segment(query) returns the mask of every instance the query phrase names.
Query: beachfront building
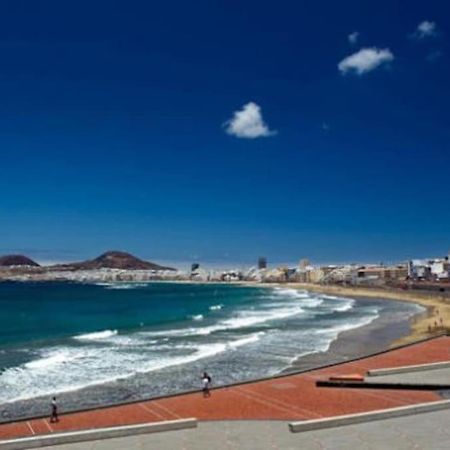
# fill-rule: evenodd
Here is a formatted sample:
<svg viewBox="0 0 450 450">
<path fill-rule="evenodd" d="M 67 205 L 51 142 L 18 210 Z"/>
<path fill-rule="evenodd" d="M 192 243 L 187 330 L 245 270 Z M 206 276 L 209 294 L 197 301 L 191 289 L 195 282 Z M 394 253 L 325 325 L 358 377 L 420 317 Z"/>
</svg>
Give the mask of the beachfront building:
<svg viewBox="0 0 450 450">
<path fill-rule="evenodd" d="M 225 271 L 220 273 L 219 280 L 228 282 L 235 281 L 239 281 L 243 279 L 243 274 L 239 271 L 233 270 L 229 270 L 231 271 Z"/>
<path fill-rule="evenodd" d="M 313 283 L 321 283 L 328 272 L 328 269 L 325 267 L 318 267 L 308 272 L 308 282 Z"/>
<path fill-rule="evenodd" d="M 326 283 L 341 284 L 353 284 L 354 275 L 355 269 L 355 265 L 346 265 L 344 266 L 338 266 L 331 269 L 333 270 L 327 270 L 332 267 L 325 268 L 325 275 L 322 282 Z"/>
<path fill-rule="evenodd" d="M 333 282 L 329 276 L 339 267 L 337 266 L 324 266 L 318 267 L 311 265 L 302 264 L 293 273 L 289 275 L 289 281 L 294 281 L 304 283 L 311 283 L 316 284 Z"/>
<path fill-rule="evenodd" d="M 438 281 L 448 281 L 449 279 L 449 265 L 448 256 L 447 259 L 433 261 L 430 268 L 431 276 Z"/>
<path fill-rule="evenodd" d="M 265 282 L 278 282 L 276 283 L 284 282 L 288 281 L 288 268 L 284 267 L 280 267 L 273 269 L 264 271 L 262 274 L 262 281 Z"/>
<path fill-rule="evenodd" d="M 294 281 L 301 283 L 309 283 L 311 282 L 311 278 L 310 276 L 311 272 L 315 270 L 314 266 L 309 265 L 302 268 L 297 268 L 294 275 Z"/>
<path fill-rule="evenodd" d="M 445 258 L 431 259 L 417 259 L 411 260 L 408 264 L 408 278 L 414 281 L 450 281 L 450 265 L 449 258 L 447 255 Z"/>
<path fill-rule="evenodd" d="M 402 265 L 390 266 L 364 266 L 359 268 L 356 273 L 355 284 L 382 284 L 392 282 L 404 281 L 408 275 L 408 269 L 407 265 L 401 264 Z"/>
<path fill-rule="evenodd" d="M 415 259 L 408 262 L 408 275 L 409 279 L 417 281 L 422 280 L 429 280 L 431 277 L 431 271 L 429 265 L 429 260 L 421 259 Z"/>
<path fill-rule="evenodd" d="M 255 267 L 252 267 L 242 274 L 242 279 L 246 281 L 261 282 L 262 280 L 262 273 L 265 271 L 259 269 Z"/>
</svg>

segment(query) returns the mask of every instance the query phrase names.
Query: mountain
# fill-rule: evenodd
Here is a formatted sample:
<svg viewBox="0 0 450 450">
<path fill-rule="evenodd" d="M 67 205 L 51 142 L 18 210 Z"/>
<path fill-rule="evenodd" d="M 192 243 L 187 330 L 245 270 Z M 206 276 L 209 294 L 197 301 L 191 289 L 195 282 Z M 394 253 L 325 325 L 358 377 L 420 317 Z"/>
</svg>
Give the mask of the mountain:
<svg viewBox="0 0 450 450">
<path fill-rule="evenodd" d="M 0 258 L 0 267 L 11 266 L 28 266 L 39 267 L 39 264 L 27 257 L 22 255 L 6 255 L 1 257 Z"/>
<path fill-rule="evenodd" d="M 129 270 L 176 270 L 172 268 L 161 266 L 151 262 L 142 260 L 128 253 L 119 251 L 109 251 L 94 259 L 81 262 L 72 263 L 56 266 L 69 270 L 92 270 L 105 268 Z"/>
</svg>

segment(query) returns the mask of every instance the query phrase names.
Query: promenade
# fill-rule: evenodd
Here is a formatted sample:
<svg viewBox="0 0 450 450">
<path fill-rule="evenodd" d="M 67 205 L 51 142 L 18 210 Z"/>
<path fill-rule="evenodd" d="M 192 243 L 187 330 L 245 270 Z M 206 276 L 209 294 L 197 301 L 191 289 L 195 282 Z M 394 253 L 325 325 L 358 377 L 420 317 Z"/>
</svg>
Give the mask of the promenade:
<svg viewBox="0 0 450 450">
<path fill-rule="evenodd" d="M 58 450 L 120 450 L 129 449 L 152 450 L 158 449 L 197 450 L 211 450 L 211 448 L 229 450 L 350 450 L 384 450 L 388 449 L 403 450 L 447 450 L 450 439 L 450 431 L 448 425 L 450 421 L 450 411 L 440 411 L 417 415 L 329 429 L 320 430 L 299 434 L 289 433 L 285 422 L 275 421 L 223 421 L 201 422 L 197 429 L 176 431 L 90 442 L 58 446 Z M 45 447 L 44 450 L 55 450 L 55 447 Z"/>
</svg>

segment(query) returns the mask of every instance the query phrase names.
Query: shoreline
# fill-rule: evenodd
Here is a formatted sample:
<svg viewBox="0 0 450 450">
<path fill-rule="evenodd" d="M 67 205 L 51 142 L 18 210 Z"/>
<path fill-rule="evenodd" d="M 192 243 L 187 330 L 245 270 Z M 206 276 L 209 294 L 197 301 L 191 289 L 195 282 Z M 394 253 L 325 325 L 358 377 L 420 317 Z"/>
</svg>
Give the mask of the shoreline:
<svg viewBox="0 0 450 450">
<path fill-rule="evenodd" d="M 314 292 L 358 299 L 377 299 L 387 301 L 393 300 L 407 302 L 422 306 L 427 310 L 423 312 L 419 312 L 409 319 L 409 332 L 404 335 L 394 338 L 388 347 L 397 346 L 417 341 L 440 334 L 445 331 L 450 332 L 450 297 L 442 295 L 419 292 L 403 291 L 391 289 L 368 288 L 328 285 L 319 285 L 307 283 L 291 283 L 281 284 L 277 283 L 266 285 L 269 287 L 288 287 L 294 289 L 303 289 Z"/>
<path fill-rule="evenodd" d="M 391 288 L 368 288 L 352 286 L 322 285 L 307 283 L 271 283 L 232 281 L 203 281 L 191 280 L 185 281 L 179 280 L 178 283 L 237 285 L 242 287 L 281 288 L 302 289 L 312 292 L 347 297 L 361 301 L 367 300 L 396 301 L 411 303 L 423 307 L 426 311 L 419 311 L 406 319 L 387 321 L 381 316 L 377 318 L 372 322 L 355 329 L 344 331 L 337 336 L 326 351 L 298 357 L 291 366 L 280 371 L 301 370 L 310 366 L 306 361 L 317 360 L 316 366 L 333 360 L 336 354 L 344 354 L 345 358 L 340 361 L 364 355 L 415 342 L 438 335 L 445 331 L 450 332 L 450 298 L 436 293 L 427 293 L 395 290 Z M 361 345 L 351 343 L 352 338 L 359 341 L 364 340 L 367 350 L 360 352 Z M 369 343 L 367 339 L 368 331 L 373 339 Z M 378 334 L 373 333 L 378 328 Z M 318 357 L 319 353 L 325 356 Z M 303 361 L 299 366 L 299 361 Z"/>
<path fill-rule="evenodd" d="M 406 317 L 402 314 L 393 314 L 390 310 L 381 312 L 380 315 L 371 322 L 362 326 L 341 332 L 330 344 L 326 350 L 318 352 L 300 356 L 294 360 L 291 364 L 280 372 L 280 374 L 287 374 L 315 368 L 319 366 L 345 362 L 357 358 L 384 351 L 403 345 L 396 342 L 401 342 L 409 336 L 411 332 L 411 320 L 418 315 L 424 314 L 423 312 L 411 313 Z M 384 300 L 377 297 L 373 298 L 357 296 L 353 295 L 351 298 L 361 303 L 372 300 L 378 300 L 381 304 Z M 397 300 L 392 300 L 391 305 L 398 303 L 405 303 Z"/>
<path fill-rule="evenodd" d="M 356 328 L 340 332 L 330 343 L 326 350 L 299 356 L 291 362 L 285 361 L 290 366 L 278 368 L 272 376 L 340 362 L 387 349 L 393 340 L 397 339 L 409 333 L 409 318 L 416 314 L 411 305 L 393 301 L 383 305 L 384 300 L 382 296 L 365 297 L 349 295 L 362 305 L 364 301 L 380 304 L 381 308 L 380 315 L 369 323 Z M 111 402 L 120 403 L 154 396 L 155 383 L 165 388 L 164 384 L 167 380 L 163 372 L 161 383 L 153 376 L 149 384 L 149 374 L 145 373 L 134 377 L 130 383 L 124 383 L 122 378 L 102 385 L 102 404 Z M 78 389 L 73 392 L 64 392 L 62 396 L 66 405 L 72 404 L 82 408 L 92 406 L 99 400 L 95 394 L 98 388 L 97 384 Z M 46 407 L 47 399 L 41 395 L 30 399 L 25 399 L 10 403 L 6 414 L 20 417 L 24 411 L 33 411 L 38 412 Z M 284 284 L 278 285 L 274 284 L 248 283 L 247 287 L 258 288 L 274 288 L 305 289 L 304 285 Z M 192 389 L 188 373 L 184 376 L 185 384 L 180 388 L 181 392 Z M 180 393 L 169 390 L 163 396 Z M 196 363 L 199 372 L 204 363 Z M 260 379 L 261 375 L 247 381 L 254 381 Z M 176 370 L 181 374 L 184 369 L 178 368 Z M 235 380 L 239 383 L 246 380 Z M 80 394 L 84 400 L 79 400 Z"/>
<path fill-rule="evenodd" d="M 213 389 L 226 389 L 232 387 L 279 379 L 288 376 L 307 372 L 368 357 L 391 350 L 388 346 L 383 346 L 383 342 L 389 342 L 392 336 L 381 335 L 384 339 L 375 344 L 370 340 L 374 333 L 378 334 L 379 330 L 385 328 L 400 333 L 408 330 L 408 319 L 403 321 L 404 329 L 392 328 L 393 323 L 398 325 L 399 321 L 390 317 L 390 311 L 386 311 L 370 323 L 357 328 L 344 331 L 332 342 L 326 351 L 301 356 L 287 368 L 271 375 L 254 378 L 215 386 Z M 106 402 L 102 404 L 88 403 L 79 407 L 63 409 L 62 414 L 68 414 L 96 410 L 154 400 L 161 400 L 167 398 L 174 398 L 185 395 L 200 392 L 200 388 L 191 388 L 177 392 L 167 393 L 161 395 L 137 397 L 132 396 L 121 401 Z M 47 417 L 46 410 L 48 399 L 46 395 L 45 397 L 36 397 L 26 400 L 8 404 L 13 407 L 21 403 L 31 405 L 37 400 L 44 400 L 44 408 L 31 412 L 27 407 L 27 415 L 20 414 L 16 415 L 13 410 L 4 409 L 0 415 L 0 424 Z M 372 346 L 365 346 L 366 342 L 371 342 Z M 69 393 L 76 395 L 80 390 Z M 361 301 L 365 298 L 358 298 L 357 301 Z M 368 297 L 364 300 L 373 300 Z M 5 403 L 0 407 L 9 405 Z M 91 387 L 95 389 L 96 385 Z"/>
</svg>

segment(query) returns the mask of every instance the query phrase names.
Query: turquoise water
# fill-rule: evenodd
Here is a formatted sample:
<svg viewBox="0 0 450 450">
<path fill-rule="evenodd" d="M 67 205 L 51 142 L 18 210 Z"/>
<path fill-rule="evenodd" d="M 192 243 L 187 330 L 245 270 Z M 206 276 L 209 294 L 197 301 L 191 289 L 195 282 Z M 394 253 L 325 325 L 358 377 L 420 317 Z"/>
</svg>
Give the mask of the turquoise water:
<svg viewBox="0 0 450 450">
<path fill-rule="evenodd" d="M 139 328 L 173 324 L 181 324 L 200 314 L 207 316 L 213 314 L 209 307 L 215 304 L 223 304 L 229 312 L 256 301 L 266 290 L 218 285 L 199 285 L 168 283 L 134 283 L 86 284 L 53 282 L 55 283 L 0 283 L 0 345 L 26 343 L 34 340 L 57 339 L 65 336 L 111 329 L 128 331 Z"/>
<path fill-rule="evenodd" d="M 388 303 L 373 300 L 361 302 L 286 288 L 264 288 L 217 284 L 137 283 L 83 284 L 82 283 L 0 283 L 0 403 L 7 404 L 35 399 L 21 411 L 29 414 L 30 408 L 39 404 L 37 397 L 44 398 L 56 394 L 64 396 L 64 402 L 75 407 L 126 400 L 176 392 L 197 387 L 200 373 L 206 369 L 212 373 L 215 384 L 230 383 L 274 374 L 290 365 L 298 356 L 325 350 L 340 332 L 368 324 L 380 315 Z M 409 306 L 403 306 L 402 317 L 415 311 Z"/>
</svg>

